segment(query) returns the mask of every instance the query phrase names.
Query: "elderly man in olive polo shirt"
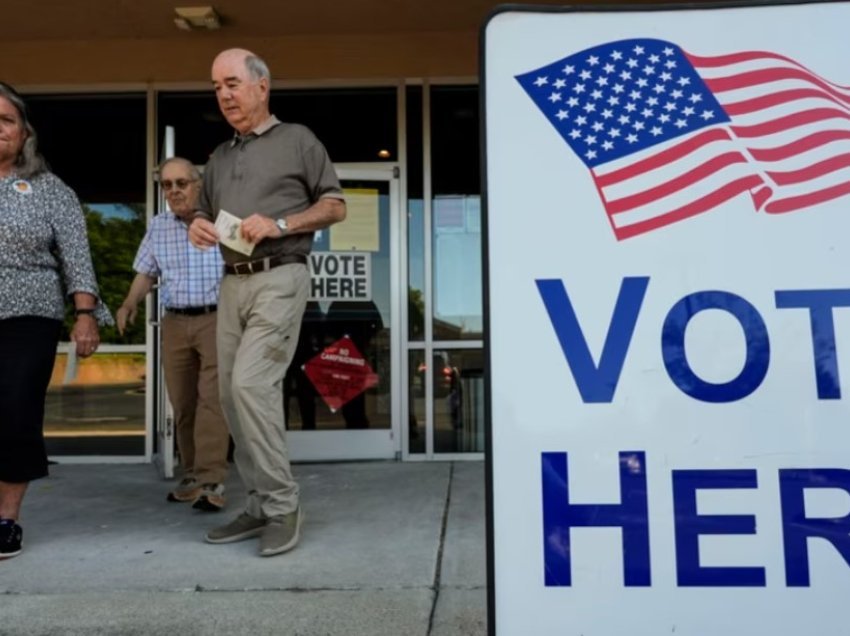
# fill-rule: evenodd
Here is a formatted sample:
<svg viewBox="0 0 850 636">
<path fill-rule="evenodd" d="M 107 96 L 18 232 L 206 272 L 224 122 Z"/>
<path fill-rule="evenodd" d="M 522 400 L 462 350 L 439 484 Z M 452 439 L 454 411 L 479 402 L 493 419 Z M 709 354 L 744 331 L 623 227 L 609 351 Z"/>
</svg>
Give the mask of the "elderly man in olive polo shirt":
<svg viewBox="0 0 850 636">
<path fill-rule="evenodd" d="M 206 167 L 200 208 L 190 228 L 190 240 L 198 247 L 220 246 L 225 263 L 219 303 L 217 334 L 220 393 L 223 409 L 235 443 L 235 462 L 248 491 L 247 509 L 234 520 L 207 533 L 206 542 L 229 543 L 260 535 L 260 556 L 284 553 L 297 545 L 303 517 L 299 503 L 299 488 L 292 475 L 285 442 L 281 384 L 294 352 L 309 291 L 309 273 L 306 265 L 315 232 L 345 219 L 346 209 L 339 182 L 325 148 L 305 126 L 280 122 L 269 110 L 270 73 L 264 62 L 250 51 L 232 48 L 217 55 L 212 67 L 212 79 L 221 112 L 236 132 L 234 138 L 218 146 Z M 255 247 L 249 256 L 222 244 L 213 220 L 224 211 L 241 219 L 239 234 Z"/>
</svg>

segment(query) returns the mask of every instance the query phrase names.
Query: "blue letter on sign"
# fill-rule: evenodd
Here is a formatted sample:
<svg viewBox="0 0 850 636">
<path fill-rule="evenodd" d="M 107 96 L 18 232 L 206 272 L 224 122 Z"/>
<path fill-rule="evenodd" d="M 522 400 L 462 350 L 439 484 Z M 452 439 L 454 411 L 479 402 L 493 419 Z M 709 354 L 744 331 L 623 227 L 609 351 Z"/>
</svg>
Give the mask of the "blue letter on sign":
<svg viewBox="0 0 850 636">
<path fill-rule="evenodd" d="M 545 579 L 545 586 L 571 586 L 571 551 L 570 532 L 573 527 L 622 527 L 624 582 L 626 586 L 649 586 L 651 582 L 645 462 L 645 453 L 636 451 L 619 452 L 621 496 L 622 504 L 570 504 L 568 482 L 567 453 L 542 453 L 543 528 Z"/>
<path fill-rule="evenodd" d="M 770 348 L 768 334 L 764 321 L 754 306 L 740 296 L 722 291 L 704 291 L 688 295 L 675 304 L 668 314 L 663 326 L 662 337 L 662 356 L 669 376 L 681 391 L 698 400 L 719 403 L 740 400 L 755 391 L 764 379 L 769 366 Z M 684 346 L 685 332 L 688 323 L 693 316 L 706 309 L 719 309 L 732 314 L 742 326 L 746 339 L 746 361 L 740 374 L 729 382 L 721 384 L 709 383 L 696 376 L 688 363 Z"/>
<path fill-rule="evenodd" d="M 850 307 L 850 290 L 844 289 L 826 290 L 776 291 L 776 308 L 809 308 L 818 398 L 823 399 L 840 399 L 841 396 L 832 307 Z"/>
<path fill-rule="evenodd" d="M 806 587 L 810 585 L 807 540 L 810 536 L 821 538 L 833 544 L 849 566 L 850 564 L 850 514 L 837 518 L 811 518 L 806 516 L 804 500 L 804 493 L 807 488 L 830 488 L 843 490 L 850 493 L 850 471 L 843 469 L 784 469 L 779 471 L 780 489 L 783 524 L 786 582 L 789 587 Z"/>
<path fill-rule="evenodd" d="M 755 517 L 751 515 L 701 515 L 697 514 L 696 491 L 700 489 L 736 489 L 757 487 L 757 474 L 755 470 L 673 470 L 672 475 L 674 503 L 677 568 L 678 585 L 683 586 L 748 586 L 765 587 L 765 569 L 760 567 L 705 567 L 700 565 L 699 550 L 699 535 L 755 534 Z"/>
<path fill-rule="evenodd" d="M 604 346 L 597 366 L 594 362 L 571 302 L 562 281 L 543 279 L 536 281 L 538 289 L 558 338 L 563 352 L 572 372 L 583 401 L 587 403 L 612 402 L 649 280 L 648 277 L 628 277 L 623 280 Z"/>
</svg>

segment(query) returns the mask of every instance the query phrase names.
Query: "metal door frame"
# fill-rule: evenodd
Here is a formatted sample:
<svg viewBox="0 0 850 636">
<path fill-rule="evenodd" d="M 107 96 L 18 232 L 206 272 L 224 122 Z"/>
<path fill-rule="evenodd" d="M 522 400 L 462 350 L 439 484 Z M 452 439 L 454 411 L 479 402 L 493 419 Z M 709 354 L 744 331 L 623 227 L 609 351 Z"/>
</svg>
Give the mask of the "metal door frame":
<svg viewBox="0 0 850 636">
<path fill-rule="evenodd" d="M 389 188 L 389 223 L 390 347 L 390 428 L 370 430 L 288 431 L 287 438 L 291 458 L 295 461 L 316 461 L 382 459 L 396 459 L 401 456 L 402 444 L 402 380 L 404 369 L 402 357 L 402 302 L 407 296 L 403 293 L 400 244 L 402 239 L 401 204 L 398 164 L 387 162 L 335 164 L 339 179 L 386 182 Z"/>
<path fill-rule="evenodd" d="M 162 364 L 162 339 L 161 328 L 163 311 L 159 299 L 158 284 L 146 298 L 147 316 L 147 343 L 146 408 L 153 414 L 151 432 L 156 441 L 156 450 L 152 452 L 152 459 L 162 478 L 169 479 L 174 476 L 175 460 L 175 437 L 173 409 L 167 395 Z M 175 156 L 175 128 L 166 125 L 161 156 L 162 161 Z M 167 209 L 164 195 L 160 189 L 156 189 L 155 209 L 157 214 Z"/>
<path fill-rule="evenodd" d="M 400 247 L 402 240 L 401 204 L 398 166 L 394 163 L 383 162 L 379 163 L 334 164 L 340 180 L 356 180 L 386 182 L 389 188 L 390 336 L 390 402 L 391 424 L 390 429 L 311 431 L 287 431 L 287 439 L 291 460 L 296 461 L 320 461 L 376 459 L 396 459 L 401 456 L 403 431 L 402 422 L 402 381 L 406 367 L 402 354 L 402 304 L 406 297 L 403 291 Z M 174 476 L 174 436 L 173 415 L 163 380 L 161 357 L 160 309 L 157 293 L 148 296 L 147 354 L 147 409 L 152 415 L 151 435 L 157 438 L 157 449 L 152 458 L 162 476 L 167 479 Z M 167 126 L 163 158 L 174 155 L 174 130 Z M 161 211 L 164 202 L 160 192 L 158 199 Z"/>
</svg>

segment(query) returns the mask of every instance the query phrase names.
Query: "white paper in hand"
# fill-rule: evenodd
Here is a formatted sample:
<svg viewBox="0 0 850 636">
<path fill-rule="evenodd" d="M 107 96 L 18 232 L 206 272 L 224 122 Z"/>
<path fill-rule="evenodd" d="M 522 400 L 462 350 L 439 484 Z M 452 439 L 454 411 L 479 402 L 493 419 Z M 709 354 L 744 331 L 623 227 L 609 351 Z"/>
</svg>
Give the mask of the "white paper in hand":
<svg viewBox="0 0 850 636">
<path fill-rule="evenodd" d="M 255 245 L 244 239 L 241 234 L 241 224 L 242 220 L 234 215 L 222 209 L 220 210 L 216 219 L 215 226 L 219 234 L 220 243 L 233 250 L 250 256 L 255 246 Z"/>
</svg>

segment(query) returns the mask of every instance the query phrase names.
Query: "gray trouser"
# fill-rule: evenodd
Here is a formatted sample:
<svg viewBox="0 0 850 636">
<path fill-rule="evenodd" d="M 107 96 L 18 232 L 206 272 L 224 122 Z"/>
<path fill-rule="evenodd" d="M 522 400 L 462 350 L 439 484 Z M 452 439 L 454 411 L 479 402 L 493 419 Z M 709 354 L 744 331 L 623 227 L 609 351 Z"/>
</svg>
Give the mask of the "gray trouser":
<svg viewBox="0 0 850 636">
<path fill-rule="evenodd" d="M 217 329 L 220 399 L 235 445 L 235 463 L 248 491 L 247 513 L 259 519 L 289 514 L 298 507 L 299 489 L 292 476 L 286 443 L 282 398 L 282 383 L 298 342 L 300 326 L 309 291 L 309 274 L 305 265 L 296 263 L 279 266 L 266 272 L 249 275 L 225 275 L 221 285 Z"/>
</svg>

